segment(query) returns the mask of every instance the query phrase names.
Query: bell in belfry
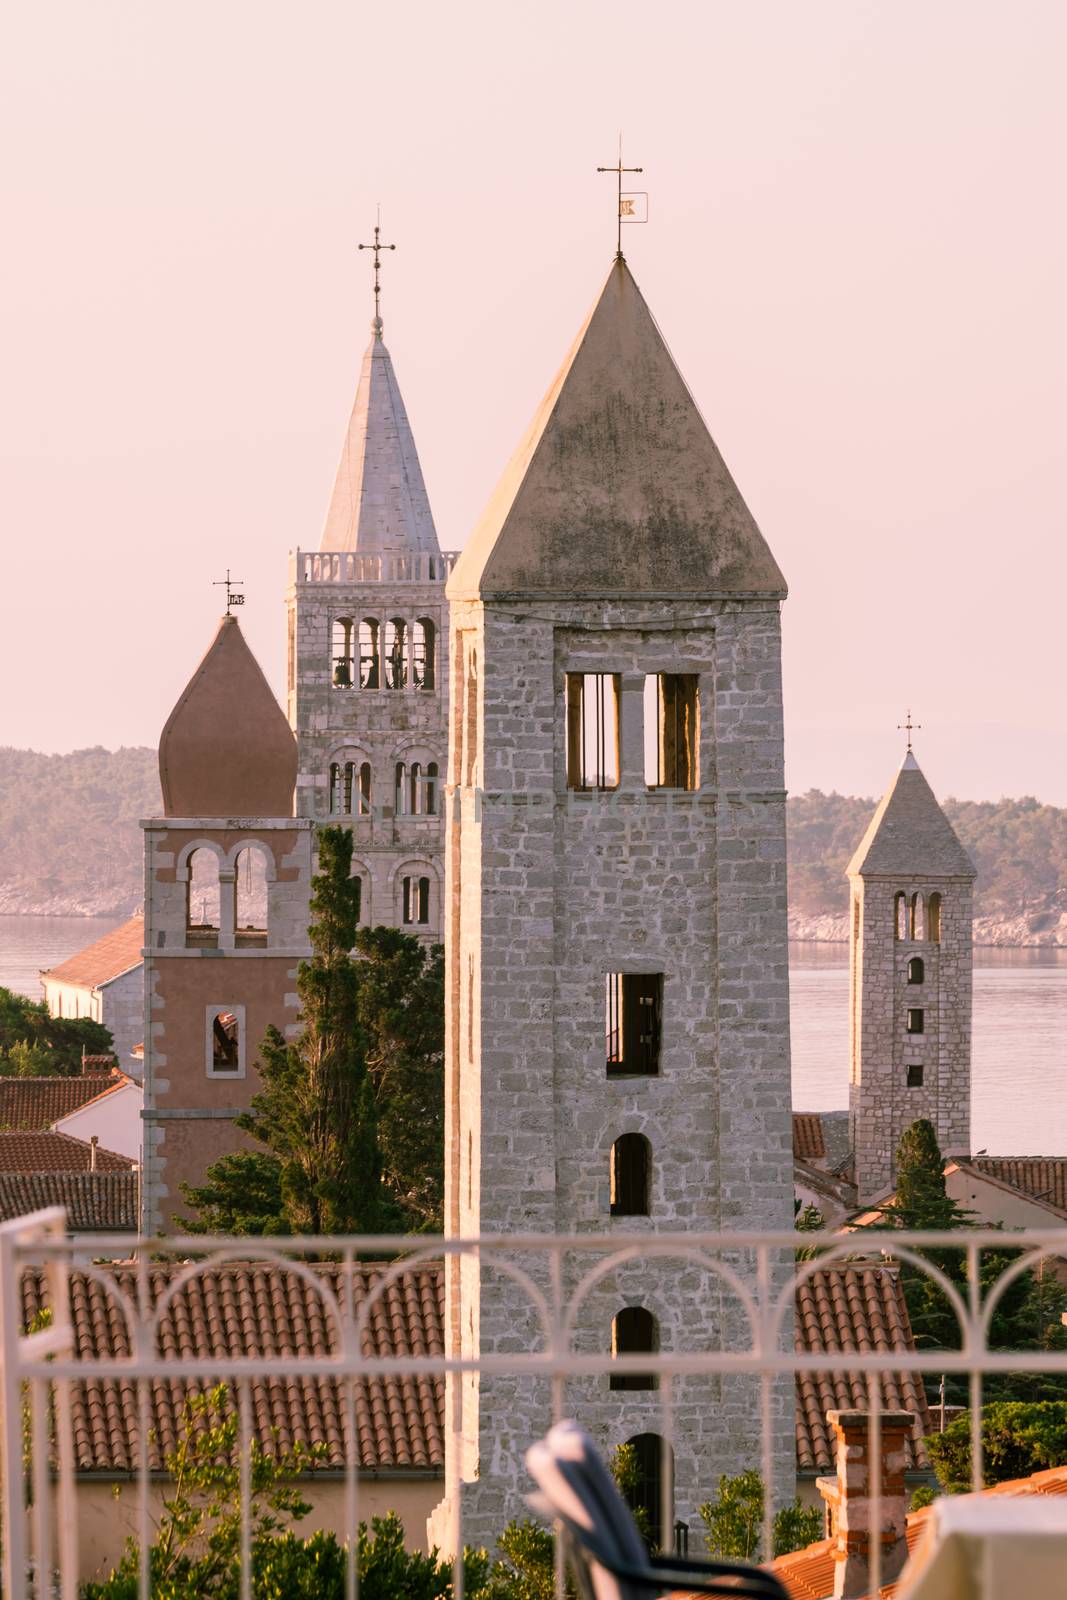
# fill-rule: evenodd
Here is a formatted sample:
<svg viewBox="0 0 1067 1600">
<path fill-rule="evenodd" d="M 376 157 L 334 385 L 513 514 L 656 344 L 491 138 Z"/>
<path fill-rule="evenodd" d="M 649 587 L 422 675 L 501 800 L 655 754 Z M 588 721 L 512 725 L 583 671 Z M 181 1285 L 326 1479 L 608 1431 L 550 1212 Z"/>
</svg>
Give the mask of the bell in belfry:
<svg viewBox="0 0 1067 1600">
<path fill-rule="evenodd" d="M 352 686 L 350 662 L 345 658 L 341 658 L 336 661 L 333 678 L 333 686 L 347 688 Z"/>
</svg>

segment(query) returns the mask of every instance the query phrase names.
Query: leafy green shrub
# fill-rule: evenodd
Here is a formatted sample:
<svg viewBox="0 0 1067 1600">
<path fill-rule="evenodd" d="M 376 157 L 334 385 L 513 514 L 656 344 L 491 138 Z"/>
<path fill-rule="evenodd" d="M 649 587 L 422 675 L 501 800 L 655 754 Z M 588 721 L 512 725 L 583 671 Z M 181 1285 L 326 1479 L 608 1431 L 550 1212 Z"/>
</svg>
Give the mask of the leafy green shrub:
<svg viewBox="0 0 1067 1600">
<path fill-rule="evenodd" d="M 761 1558 L 764 1487 L 760 1472 L 754 1468 L 733 1476 L 720 1476 L 717 1498 L 702 1505 L 698 1510 L 706 1529 L 706 1545 L 712 1557 L 726 1561 L 758 1562 Z M 805 1507 L 796 1499 L 775 1512 L 772 1525 L 773 1556 L 790 1553 L 820 1539 L 823 1533 L 823 1518 L 820 1508 Z"/>
<path fill-rule="evenodd" d="M 982 1411 L 983 1472 L 985 1486 L 1027 1476 L 1042 1469 L 1067 1464 L 1067 1401 L 1017 1402 L 1005 1401 L 988 1404 Z M 926 1444 L 942 1488 L 949 1493 L 971 1492 L 971 1420 L 969 1412 L 958 1417 L 941 1433 L 927 1437 Z"/>
</svg>

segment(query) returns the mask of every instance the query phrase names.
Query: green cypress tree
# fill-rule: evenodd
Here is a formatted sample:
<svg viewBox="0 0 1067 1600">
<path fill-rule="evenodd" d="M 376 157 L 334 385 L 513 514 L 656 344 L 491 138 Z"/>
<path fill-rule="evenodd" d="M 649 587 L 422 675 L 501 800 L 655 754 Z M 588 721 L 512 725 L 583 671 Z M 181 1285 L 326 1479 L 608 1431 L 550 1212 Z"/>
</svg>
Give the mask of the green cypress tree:
<svg viewBox="0 0 1067 1600">
<path fill-rule="evenodd" d="M 373 1089 L 368 1073 L 366 1032 L 359 1016 L 360 977 L 351 955 L 357 937 L 358 887 L 351 875 L 352 837 L 348 830 L 337 826 L 318 830 L 319 871 L 312 881 L 310 941 L 314 955 L 299 967 L 297 983 L 303 1029 L 297 1040 L 288 1043 L 275 1027 L 267 1030 L 259 1065 L 263 1086 L 237 1124 L 267 1147 L 281 1162 L 281 1192 L 286 1218 L 293 1231 L 329 1233 L 386 1231 L 397 1226 L 397 1214 L 382 1184 Z"/>
</svg>

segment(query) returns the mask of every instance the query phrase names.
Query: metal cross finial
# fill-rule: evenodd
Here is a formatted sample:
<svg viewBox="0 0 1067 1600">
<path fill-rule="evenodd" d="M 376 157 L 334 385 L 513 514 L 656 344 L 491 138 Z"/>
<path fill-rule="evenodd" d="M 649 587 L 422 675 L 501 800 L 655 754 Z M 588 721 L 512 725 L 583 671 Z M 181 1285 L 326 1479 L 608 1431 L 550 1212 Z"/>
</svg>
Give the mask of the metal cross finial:
<svg viewBox="0 0 1067 1600">
<path fill-rule="evenodd" d="M 612 172 L 617 174 L 618 179 L 617 226 L 617 245 L 616 260 L 622 260 L 623 256 L 621 248 L 621 227 L 625 216 L 622 189 L 622 174 L 627 173 L 636 173 L 644 171 L 642 167 L 624 167 L 622 156 L 622 136 L 620 132 L 618 162 L 614 167 L 598 166 L 598 173 Z"/>
<path fill-rule="evenodd" d="M 372 327 L 376 337 L 381 338 L 382 324 L 380 313 L 380 251 L 385 250 L 396 250 L 396 244 L 385 244 L 380 241 L 380 206 L 374 232 L 374 244 L 359 243 L 358 247 L 360 251 L 367 249 L 373 250 L 375 315 Z"/>
<path fill-rule="evenodd" d="M 912 735 L 913 731 L 921 731 L 922 725 L 913 723 L 910 707 L 907 712 L 907 718 L 905 723 L 897 725 L 899 731 L 907 731 L 907 748 L 909 752 L 912 750 Z"/>
<path fill-rule="evenodd" d="M 231 611 L 231 607 L 244 605 L 245 597 L 235 591 L 243 586 L 243 580 L 233 580 L 228 567 L 225 580 L 217 580 L 213 582 L 213 586 L 224 586 L 226 590 L 226 611 L 228 616 Z"/>
</svg>

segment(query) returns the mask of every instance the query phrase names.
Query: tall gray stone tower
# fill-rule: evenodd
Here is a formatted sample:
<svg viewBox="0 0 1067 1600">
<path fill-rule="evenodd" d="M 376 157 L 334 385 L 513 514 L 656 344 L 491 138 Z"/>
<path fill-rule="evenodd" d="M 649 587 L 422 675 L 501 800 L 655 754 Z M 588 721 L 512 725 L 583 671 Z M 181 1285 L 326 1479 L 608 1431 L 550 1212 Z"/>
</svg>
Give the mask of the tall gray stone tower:
<svg viewBox="0 0 1067 1600">
<path fill-rule="evenodd" d="M 787 587 L 621 257 L 450 578 L 452 649 L 446 869 L 447 921 L 446 1229 L 455 1237 L 492 1233 L 671 1233 L 792 1226 L 785 840 L 779 610 Z M 586 1296 L 573 1339 L 581 1351 L 635 1353 L 749 1343 L 737 1306 L 710 1272 L 690 1262 L 660 1258 L 618 1263 Z M 431 1528 L 448 1541 L 446 1510 L 461 1490 L 465 1538 L 486 1540 L 522 1509 L 524 1448 L 549 1424 L 547 1386 L 470 1376 L 462 1379 L 462 1448 L 448 1450 L 445 1502 Z M 690 1518 L 721 1472 L 759 1465 L 759 1399 L 746 1382 L 686 1379 L 675 1383 L 674 1463 L 677 1514 Z M 538 1349 L 541 1334 L 524 1293 L 486 1265 L 448 1260 L 448 1347 L 457 1356 Z M 641 1376 L 569 1380 L 565 1407 L 593 1429 L 605 1449 L 636 1438 L 654 1520 L 662 1399 Z M 777 1487 L 792 1490 L 792 1397 L 783 1383 L 772 1402 Z M 564 1291 L 573 1292 L 590 1259 L 566 1262 Z"/>
<path fill-rule="evenodd" d="M 972 891 L 975 869 L 909 749 L 847 869 L 851 888 L 850 963 L 850 1135 L 860 1203 L 882 1196 L 894 1182 L 896 1149 L 902 1132 L 919 1117 L 931 1120 L 943 1151 L 969 1152 L 970 1140 L 972 965 Z"/>
<path fill-rule="evenodd" d="M 445 673 L 449 638 L 443 586 L 453 558 L 441 553 L 411 429 L 377 316 L 367 348 L 319 550 L 294 552 L 288 594 L 288 717 L 298 739 L 297 815 L 350 825 L 355 836 L 354 871 L 360 877 L 362 921 L 395 925 L 436 940 L 441 930 L 441 799 L 446 761 Z"/>
</svg>

